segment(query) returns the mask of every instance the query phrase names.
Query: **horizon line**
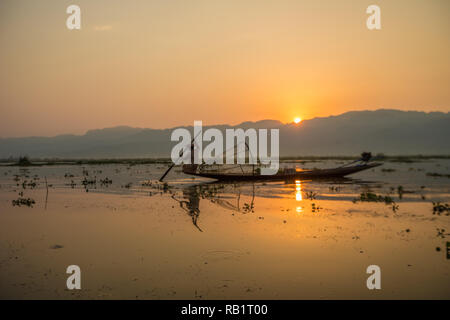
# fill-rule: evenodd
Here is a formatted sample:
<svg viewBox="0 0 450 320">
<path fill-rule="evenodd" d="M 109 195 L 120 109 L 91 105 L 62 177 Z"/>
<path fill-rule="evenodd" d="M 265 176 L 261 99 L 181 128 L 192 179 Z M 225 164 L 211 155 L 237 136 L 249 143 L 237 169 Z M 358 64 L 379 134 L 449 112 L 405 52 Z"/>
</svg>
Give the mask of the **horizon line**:
<svg viewBox="0 0 450 320">
<path fill-rule="evenodd" d="M 117 128 L 125 128 L 147 130 L 169 130 L 179 128 L 193 127 L 193 125 L 181 125 L 170 127 L 161 128 L 143 127 L 133 126 L 124 124 L 115 125 L 106 127 L 89 129 L 82 133 L 64 133 L 53 135 L 38 135 L 16 136 L 0 136 L 0 139 L 12 139 L 35 138 L 53 138 L 61 136 L 84 136 L 92 131 L 103 130 Z M 327 116 L 319 116 L 311 118 L 303 119 L 302 118 L 301 122 L 310 121 L 316 119 L 323 119 L 336 117 L 351 113 L 377 112 L 382 111 L 393 111 L 405 113 L 411 112 L 416 113 L 420 113 L 429 114 L 436 113 L 449 114 L 450 111 L 445 112 L 443 111 L 427 111 L 409 110 L 405 110 L 389 108 L 380 108 L 371 110 L 367 109 L 363 110 L 352 110 L 337 114 L 331 114 Z M 226 126 L 235 127 L 241 125 L 245 123 L 256 123 L 266 121 L 271 121 L 278 122 L 283 125 L 287 125 L 292 124 L 299 125 L 301 124 L 295 124 L 294 121 L 288 122 L 283 122 L 277 119 L 263 119 L 259 120 L 254 120 L 256 121 L 248 120 L 242 121 L 236 124 L 224 123 L 220 124 L 219 123 L 203 125 L 207 127 L 220 126 Z M 200 119 L 195 121 L 201 121 Z"/>
</svg>

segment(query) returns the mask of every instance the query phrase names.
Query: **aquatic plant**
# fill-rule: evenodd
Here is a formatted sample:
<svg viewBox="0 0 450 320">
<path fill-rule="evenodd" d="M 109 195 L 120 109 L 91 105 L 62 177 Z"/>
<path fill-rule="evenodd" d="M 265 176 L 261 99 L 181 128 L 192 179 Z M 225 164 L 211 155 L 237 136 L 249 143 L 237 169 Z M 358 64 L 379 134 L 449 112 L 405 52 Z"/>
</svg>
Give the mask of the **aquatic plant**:
<svg viewBox="0 0 450 320">
<path fill-rule="evenodd" d="M 445 213 L 446 216 L 450 215 L 450 205 L 448 204 L 442 204 L 439 202 L 432 202 L 433 206 L 433 215 L 437 214 L 438 215 L 442 215 L 440 214 Z"/>
<path fill-rule="evenodd" d="M 442 228 L 440 229 L 441 228 L 436 228 L 437 232 L 437 235 L 436 236 L 441 238 L 445 238 L 448 235 L 450 235 L 449 233 L 445 233 L 446 230 Z"/>
<path fill-rule="evenodd" d="M 151 187 L 152 186 L 152 182 L 150 181 L 145 181 L 141 183 L 141 185 L 147 187 Z"/>
<path fill-rule="evenodd" d="M 374 193 L 370 192 L 363 192 L 365 193 L 361 193 L 359 198 L 353 200 L 353 203 L 362 202 L 382 202 L 386 204 L 386 205 L 390 205 L 392 210 L 394 213 L 398 211 L 399 207 L 396 203 L 390 196 L 386 196 L 378 195 Z"/>
<path fill-rule="evenodd" d="M 312 191 L 308 192 L 305 192 L 306 198 L 310 199 L 311 200 L 315 200 L 317 195 L 318 194 Z"/>
<path fill-rule="evenodd" d="M 35 204 L 35 200 L 31 199 L 32 198 L 27 198 L 19 197 L 18 199 L 14 200 L 12 200 L 12 205 L 15 206 L 19 206 L 19 207 L 23 205 L 30 207 L 31 207 Z"/>
<path fill-rule="evenodd" d="M 315 203 L 312 203 L 312 212 L 319 212 L 322 208 L 319 206 L 317 205 L 316 207 Z"/>
<path fill-rule="evenodd" d="M 130 182 L 126 184 L 120 187 L 128 189 L 132 186 L 132 182 Z"/>
<path fill-rule="evenodd" d="M 71 179 L 71 183 L 69 184 L 65 184 L 72 187 L 70 188 L 74 188 L 76 185 L 76 184 L 73 179 L 72 181 Z"/>
<path fill-rule="evenodd" d="M 22 184 L 22 188 L 25 189 L 27 188 L 25 187 L 28 187 L 32 189 L 36 187 L 37 183 L 36 185 L 36 182 L 32 181 L 33 182 L 27 182 L 27 180 L 24 180 Z"/>
<path fill-rule="evenodd" d="M 341 188 L 340 187 L 330 186 L 329 189 L 331 191 L 335 191 L 336 192 L 340 191 Z"/>
<path fill-rule="evenodd" d="M 107 185 L 112 184 L 112 180 L 106 177 L 105 179 L 101 179 L 100 181 L 101 185 Z"/>
<path fill-rule="evenodd" d="M 392 207 L 391 207 L 393 212 L 396 213 L 398 211 L 399 207 L 399 205 L 398 205 L 394 202 L 393 204 L 392 202 Z"/>
<path fill-rule="evenodd" d="M 254 205 L 253 203 L 247 204 L 249 203 L 244 203 L 243 208 L 244 213 L 251 213 L 249 212 L 253 213 L 254 211 Z"/>
<path fill-rule="evenodd" d="M 354 199 L 353 202 L 355 203 L 359 201 L 364 202 L 383 202 L 386 204 L 391 204 L 394 202 L 392 198 L 388 196 L 375 195 L 377 194 L 370 192 L 365 192 L 360 194 L 360 198 Z"/>
<path fill-rule="evenodd" d="M 96 184 L 96 179 L 87 179 L 86 177 L 82 180 L 82 184 L 83 186 L 94 185 Z"/>
</svg>

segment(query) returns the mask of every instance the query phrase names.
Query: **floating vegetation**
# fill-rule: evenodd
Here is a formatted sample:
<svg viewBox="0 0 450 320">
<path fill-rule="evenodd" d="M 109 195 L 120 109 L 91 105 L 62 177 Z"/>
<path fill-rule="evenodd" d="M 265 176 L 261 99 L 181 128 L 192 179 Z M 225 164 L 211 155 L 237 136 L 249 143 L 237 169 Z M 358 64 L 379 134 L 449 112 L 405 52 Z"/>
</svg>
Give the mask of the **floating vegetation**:
<svg viewBox="0 0 450 320">
<path fill-rule="evenodd" d="M 100 181 L 101 185 L 107 185 L 112 184 L 112 180 L 106 177 L 105 179 L 101 179 Z"/>
<path fill-rule="evenodd" d="M 429 172 L 425 175 L 432 177 L 443 177 L 450 178 L 450 174 L 446 174 L 434 173 Z"/>
<path fill-rule="evenodd" d="M 442 228 L 436 228 L 437 232 L 437 235 L 436 236 L 441 238 L 445 238 L 448 235 L 450 235 L 449 233 L 445 233 L 446 230 Z"/>
<path fill-rule="evenodd" d="M 307 198 L 311 200 L 315 200 L 317 195 L 317 193 L 310 191 L 305 193 L 306 197 Z"/>
<path fill-rule="evenodd" d="M 445 213 L 446 216 L 450 215 L 450 205 L 448 204 L 442 204 L 439 202 L 433 202 L 433 215 L 437 214 L 438 215 L 442 215 L 440 214 Z"/>
<path fill-rule="evenodd" d="M 95 178 L 93 179 L 88 179 L 85 177 L 82 182 L 82 184 L 83 186 L 94 185 L 96 184 L 96 180 Z"/>
<path fill-rule="evenodd" d="M 322 208 L 314 203 L 312 203 L 312 212 L 319 212 Z"/>
<path fill-rule="evenodd" d="M 360 194 L 360 198 L 354 199 L 353 202 L 355 203 L 360 201 L 361 202 L 383 202 L 386 204 L 390 204 L 394 202 L 392 198 L 388 196 L 375 195 L 377 194 L 370 192 L 365 192 Z"/>
<path fill-rule="evenodd" d="M 398 211 L 399 207 L 400 206 L 395 203 L 392 203 L 391 206 L 392 211 L 395 213 Z"/>
<path fill-rule="evenodd" d="M 30 198 L 25 198 L 21 197 L 16 200 L 12 200 L 12 205 L 15 206 L 26 206 L 31 207 L 35 204 L 35 200 L 34 200 Z"/>
<path fill-rule="evenodd" d="M 397 170 L 390 168 L 382 168 L 381 171 L 384 172 L 394 172 Z"/>
<path fill-rule="evenodd" d="M 71 186 L 69 187 L 73 188 L 77 185 L 76 184 L 73 179 L 72 181 L 71 179 L 71 183 L 65 185 Z"/>
<path fill-rule="evenodd" d="M 147 187 L 151 187 L 152 186 L 152 182 L 150 181 L 145 181 L 141 183 L 141 185 Z"/>
<path fill-rule="evenodd" d="M 126 184 L 121 187 L 124 188 L 128 189 L 132 186 L 132 182 L 130 182 Z"/>
<path fill-rule="evenodd" d="M 24 189 L 26 189 L 28 187 L 32 189 L 36 187 L 37 183 L 36 185 L 36 182 L 32 181 L 33 182 L 27 182 L 27 180 L 25 180 L 24 182 L 23 180 L 22 187 Z"/>
<path fill-rule="evenodd" d="M 254 213 L 254 206 L 253 201 L 252 203 L 248 204 L 250 203 L 244 203 L 243 207 L 242 209 L 244 213 Z"/>
<path fill-rule="evenodd" d="M 391 206 L 393 212 L 395 213 L 399 208 L 399 207 L 392 198 L 388 196 L 376 195 L 375 193 L 369 192 L 365 192 L 360 194 L 360 198 L 355 199 L 354 198 L 353 203 L 362 202 L 381 202 Z"/>
<path fill-rule="evenodd" d="M 74 177 L 74 175 L 69 173 L 67 173 L 63 176 L 66 178 L 70 178 Z"/>
</svg>

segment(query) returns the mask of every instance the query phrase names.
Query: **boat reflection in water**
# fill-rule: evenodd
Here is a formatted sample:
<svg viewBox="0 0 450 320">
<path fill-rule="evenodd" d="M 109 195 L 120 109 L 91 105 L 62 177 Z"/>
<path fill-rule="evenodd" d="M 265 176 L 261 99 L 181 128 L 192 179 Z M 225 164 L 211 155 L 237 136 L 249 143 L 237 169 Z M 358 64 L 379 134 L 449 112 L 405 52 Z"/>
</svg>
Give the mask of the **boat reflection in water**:
<svg viewBox="0 0 450 320">
<path fill-rule="evenodd" d="M 280 183 L 272 184 L 250 182 L 248 183 L 231 183 L 217 182 L 192 185 L 181 187 L 181 192 L 176 192 L 172 194 L 172 198 L 179 203 L 179 206 L 191 217 L 193 225 L 200 231 L 203 231 L 199 225 L 200 205 L 200 200 L 204 199 L 214 204 L 226 209 L 244 214 L 253 213 L 255 209 L 255 202 L 256 196 L 264 198 L 275 198 L 280 197 L 293 199 L 293 188 L 297 204 L 294 210 L 298 213 L 304 213 L 304 207 L 300 205 L 303 201 L 303 188 L 301 180 L 291 180 Z M 323 181 L 327 185 L 335 183 L 346 184 L 363 183 L 362 181 L 345 178 Z M 246 202 L 243 198 L 247 199 Z"/>
<path fill-rule="evenodd" d="M 241 186 L 244 184 L 226 184 L 210 183 L 212 184 L 193 185 L 187 186 L 182 189 L 182 199 L 179 199 L 176 194 L 172 194 L 172 198 L 178 202 L 180 206 L 192 219 L 193 224 L 199 231 L 203 231 L 198 224 L 198 220 L 200 212 L 199 205 L 200 207 L 200 199 L 205 199 L 226 209 L 237 212 L 246 213 L 254 212 L 255 188 L 255 184 L 252 183 L 251 199 L 250 203 L 243 203 L 241 206 Z M 236 204 L 229 200 L 230 196 L 224 197 L 225 192 L 232 195 L 231 198 L 235 198 Z"/>
<path fill-rule="evenodd" d="M 200 195 L 198 190 L 198 186 L 192 186 L 187 188 L 183 189 L 183 198 L 186 200 L 179 200 L 172 194 L 172 198 L 179 202 L 180 207 L 187 212 L 190 217 L 192 218 L 192 222 L 196 228 L 200 231 L 202 231 L 200 227 L 198 226 L 197 222 L 200 212 L 199 206 L 200 202 Z"/>
</svg>

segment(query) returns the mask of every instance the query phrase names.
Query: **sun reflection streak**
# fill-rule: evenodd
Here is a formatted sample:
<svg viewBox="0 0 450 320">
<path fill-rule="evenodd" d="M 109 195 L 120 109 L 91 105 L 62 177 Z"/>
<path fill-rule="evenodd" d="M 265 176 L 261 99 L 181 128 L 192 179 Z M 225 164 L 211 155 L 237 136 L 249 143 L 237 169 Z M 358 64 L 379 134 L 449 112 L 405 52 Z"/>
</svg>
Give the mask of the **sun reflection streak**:
<svg viewBox="0 0 450 320">
<path fill-rule="evenodd" d="M 296 201 L 300 201 L 304 200 L 302 198 L 301 181 L 300 180 L 296 180 L 295 182 L 296 186 Z"/>
<path fill-rule="evenodd" d="M 295 182 L 296 186 L 296 194 L 295 192 L 296 197 L 296 201 L 301 201 L 303 200 L 302 195 L 301 182 L 300 180 L 296 180 Z M 296 207 L 296 212 L 298 213 L 302 213 L 303 211 L 303 207 L 299 206 Z"/>
</svg>

